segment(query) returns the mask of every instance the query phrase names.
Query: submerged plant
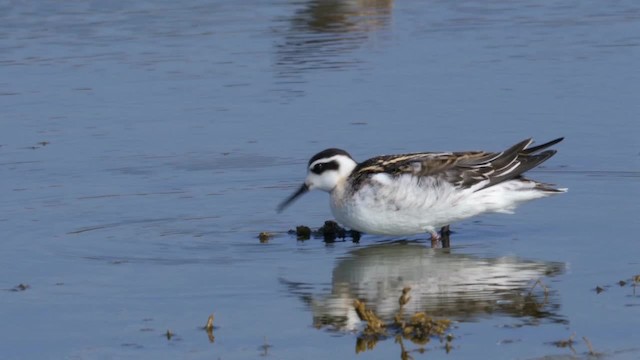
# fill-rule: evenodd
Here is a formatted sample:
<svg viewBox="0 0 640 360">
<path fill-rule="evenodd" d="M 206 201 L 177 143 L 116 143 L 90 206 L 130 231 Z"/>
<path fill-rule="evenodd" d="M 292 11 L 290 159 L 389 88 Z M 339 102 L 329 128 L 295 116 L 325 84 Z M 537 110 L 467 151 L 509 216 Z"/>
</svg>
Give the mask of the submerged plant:
<svg viewBox="0 0 640 360">
<path fill-rule="evenodd" d="M 401 348 L 401 358 L 406 359 L 411 358 L 404 346 L 403 339 L 408 340 L 418 345 L 424 346 L 434 337 L 438 337 L 441 341 L 446 340 L 445 350 L 448 352 L 452 349 L 451 343 L 453 336 L 449 334 L 444 338 L 445 333 L 449 328 L 451 324 L 451 320 L 447 319 L 437 319 L 432 317 L 425 312 L 420 311 L 408 316 L 404 314 L 404 306 L 412 299 L 409 295 L 411 287 L 405 287 L 402 292 L 398 300 L 400 307 L 392 322 L 386 323 L 377 316 L 373 310 L 366 308 L 365 303 L 355 299 L 353 305 L 360 320 L 367 323 L 356 343 L 356 353 L 373 349 L 377 342 L 393 336 Z M 421 347 L 415 351 L 425 351 Z"/>
</svg>

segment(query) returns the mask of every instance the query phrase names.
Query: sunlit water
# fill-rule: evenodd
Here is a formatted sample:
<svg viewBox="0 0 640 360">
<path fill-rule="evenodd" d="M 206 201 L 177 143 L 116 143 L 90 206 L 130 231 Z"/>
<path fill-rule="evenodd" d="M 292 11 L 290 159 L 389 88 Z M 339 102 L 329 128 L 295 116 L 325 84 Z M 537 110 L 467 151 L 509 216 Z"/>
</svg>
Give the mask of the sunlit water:
<svg viewBox="0 0 640 360">
<path fill-rule="evenodd" d="M 216 2 L 0 2 L 0 261 L 3 275 L 0 279 L 0 358 L 142 359 L 146 358 L 243 359 L 265 355 L 280 359 L 353 358 L 360 324 L 350 305 L 354 298 L 364 300 L 384 318 L 393 318 L 402 287 L 412 286 L 411 310 L 454 319 L 451 356 L 458 358 L 528 358 L 588 355 L 587 338 L 595 351 L 615 359 L 640 358 L 640 295 L 630 278 L 640 272 L 640 124 L 640 6 L 635 2 L 446 2 L 353 0 L 349 1 Z M 567 194 L 523 205 L 514 216 L 490 215 L 453 225 L 451 250 L 430 249 L 426 235 L 400 239 L 364 235 L 360 242 L 298 241 L 285 231 L 302 223 L 315 227 L 330 217 L 326 194 L 309 194 L 279 216 L 274 209 L 303 180 L 307 158 L 325 147 L 344 147 L 360 160 L 377 154 L 429 150 L 499 150 L 531 135 L 540 142 L 564 135 L 558 154 L 530 176 L 571 189 Z M 357 357 L 370 359 L 400 357 L 400 346 L 390 337 Z M 444 343 L 435 338 L 414 358 L 445 357 Z M 216 313 L 213 343 L 202 329 L 210 313 Z M 575 334 L 574 350 L 552 345 Z M 263 230 L 277 235 L 262 245 L 256 236 Z M 404 341 L 408 351 L 421 347 Z"/>
</svg>

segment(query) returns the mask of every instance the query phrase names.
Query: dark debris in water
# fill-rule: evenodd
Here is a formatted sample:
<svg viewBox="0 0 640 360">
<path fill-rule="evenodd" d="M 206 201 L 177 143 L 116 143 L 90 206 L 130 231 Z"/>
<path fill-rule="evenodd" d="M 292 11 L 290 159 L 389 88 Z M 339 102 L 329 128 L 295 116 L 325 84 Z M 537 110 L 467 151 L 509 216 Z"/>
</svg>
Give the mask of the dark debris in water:
<svg viewBox="0 0 640 360">
<path fill-rule="evenodd" d="M 346 241 L 346 239 L 350 239 L 355 243 L 359 242 L 361 235 L 358 231 L 345 229 L 336 222 L 328 219 L 324 224 L 315 230 L 308 226 L 304 225 L 300 225 L 295 228 L 288 231 L 288 234 L 296 236 L 297 240 L 302 241 L 307 240 L 312 238 L 317 239 L 322 239 L 327 243 L 332 243 L 338 241 Z M 258 234 L 257 236 L 261 243 L 268 243 L 270 239 L 274 237 L 274 233 L 263 231 Z"/>
<path fill-rule="evenodd" d="M 308 226 L 300 225 L 302 226 L 297 226 L 295 232 L 298 239 L 299 240 L 306 240 L 310 238 L 311 236 L 311 230 Z"/>
<path fill-rule="evenodd" d="M 593 290 L 598 294 L 608 290 L 618 284 L 618 287 L 623 288 L 628 286 L 634 288 L 634 296 L 635 294 L 635 288 L 640 286 L 640 274 L 634 275 L 630 278 L 620 280 L 614 283 L 615 285 L 607 285 L 599 286 L 601 285 L 596 286 Z"/>
<path fill-rule="evenodd" d="M 632 288 L 632 293 L 626 296 L 634 299 L 634 303 L 625 304 L 625 307 L 633 307 L 640 306 L 640 303 L 637 303 L 637 300 L 640 294 L 639 294 L 637 289 L 640 285 L 640 274 L 638 274 L 630 277 L 630 278 L 619 280 L 614 283 L 602 286 L 598 285 L 594 288 L 590 289 L 596 292 L 596 294 L 600 294 L 604 292 L 613 291 L 618 289 Z"/>
<path fill-rule="evenodd" d="M 298 240 L 307 240 L 311 238 L 318 238 L 323 240 L 328 243 L 334 242 L 339 239 L 344 240 L 350 238 L 354 242 L 359 242 L 361 234 L 354 230 L 348 230 L 342 227 L 336 222 L 328 219 L 324 224 L 316 230 L 312 230 L 310 227 L 302 225 L 301 226 L 297 226 L 295 230 L 289 230 L 289 234 L 295 234 Z"/>
<path fill-rule="evenodd" d="M 30 288 L 30 285 L 22 283 L 21 283 L 10 289 L 10 291 L 15 292 L 19 292 L 24 291 Z"/>
<path fill-rule="evenodd" d="M 36 145 L 29 146 L 26 148 L 34 150 L 39 149 L 46 146 L 50 144 L 50 142 L 48 141 L 41 141 L 36 144 Z"/>
<path fill-rule="evenodd" d="M 568 348 L 573 352 L 571 353 L 576 354 L 576 352 L 573 346 L 575 344 L 575 340 L 574 339 L 576 334 L 574 332 L 568 339 L 564 339 L 552 342 L 550 344 L 555 346 L 559 348 Z"/>
<path fill-rule="evenodd" d="M 260 356 L 264 357 L 268 357 L 269 355 L 269 350 L 274 346 L 270 344 L 269 344 L 267 340 L 267 338 L 265 335 L 263 345 L 259 346 L 259 350 L 261 351 Z"/>
<path fill-rule="evenodd" d="M 574 346 L 578 346 L 578 342 L 574 340 L 576 335 L 574 332 L 568 339 L 564 339 L 548 343 L 549 344 L 559 348 L 566 348 L 570 349 L 574 357 L 578 355 L 578 353 L 574 347 Z M 582 336 L 582 339 L 588 350 L 587 354 L 591 357 L 599 357 L 603 355 L 602 353 L 595 351 L 593 346 L 590 340 L 586 336 Z"/>
</svg>

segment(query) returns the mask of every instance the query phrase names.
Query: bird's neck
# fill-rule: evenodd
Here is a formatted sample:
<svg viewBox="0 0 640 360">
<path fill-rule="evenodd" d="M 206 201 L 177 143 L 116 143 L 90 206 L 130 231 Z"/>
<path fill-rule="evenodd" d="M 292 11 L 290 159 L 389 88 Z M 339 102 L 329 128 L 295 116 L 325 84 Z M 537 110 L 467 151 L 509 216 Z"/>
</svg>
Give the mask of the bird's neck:
<svg viewBox="0 0 640 360">
<path fill-rule="evenodd" d="M 340 168 L 340 172 L 342 176 L 343 180 L 345 180 L 349 177 L 356 167 L 358 165 L 353 159 L 349 158 L 341 164 Z"/>
</svg>

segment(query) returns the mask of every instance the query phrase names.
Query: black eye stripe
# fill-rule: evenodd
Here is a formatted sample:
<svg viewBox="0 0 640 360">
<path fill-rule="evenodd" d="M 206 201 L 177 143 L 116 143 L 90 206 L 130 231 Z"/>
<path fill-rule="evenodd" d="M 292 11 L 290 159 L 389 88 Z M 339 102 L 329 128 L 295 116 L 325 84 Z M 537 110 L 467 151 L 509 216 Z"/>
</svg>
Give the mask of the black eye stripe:
<svg viewBox="0 0 640 360">
<path fill-rule="evenodd" d="M 334 160 L 326 163 L 319 163 L 315 165 L 311 168 L 311 172 L 315 173 L 316 174 L 320 174 L 328 170 L 336 170 L 340 167 L 339 166 L 338 162 Z"/>
</svg>

